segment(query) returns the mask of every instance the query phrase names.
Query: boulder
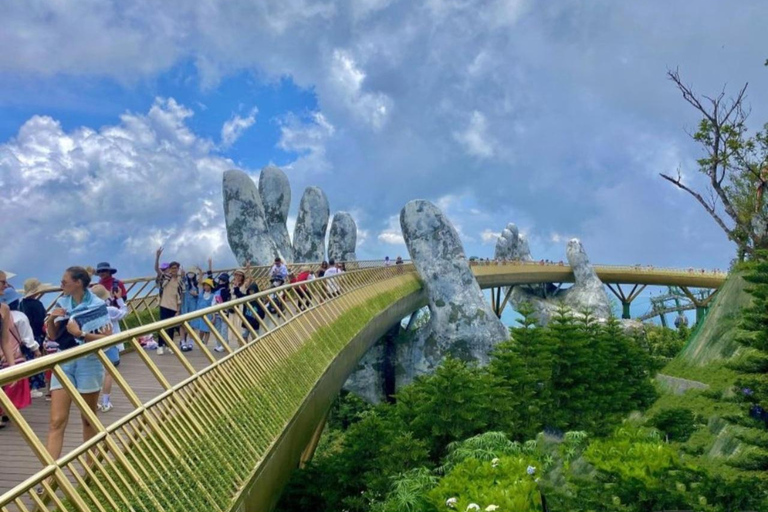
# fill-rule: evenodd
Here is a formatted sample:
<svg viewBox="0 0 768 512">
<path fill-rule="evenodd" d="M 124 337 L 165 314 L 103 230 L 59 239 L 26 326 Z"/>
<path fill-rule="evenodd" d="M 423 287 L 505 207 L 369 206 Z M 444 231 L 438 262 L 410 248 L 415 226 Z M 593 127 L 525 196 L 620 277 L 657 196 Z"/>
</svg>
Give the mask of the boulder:
<svg viewBox="0 0 768 512">
<path fill-rule="evenodd" d="M 225 220 L 229 245 L 241 266 L 250 261 L 251 265 L 270 265 L 277 254 L 277 249 L 267 227 L 264 208 L 256 185 L 249 175 L 242 171 L 236 170 L 229 170 L 224 173 L 222 186 Z"/>
<path fill-rule="evenodd" d="M 259 178 L 258 190 L 264 209 L 268 230 L 276 246 L 278 252 L 284 260 L 289 262 L 293 261 L 293 249 L 286 224 L 291 200 L 291 192 L 289 180 L 285 174 L 280 168 L 271 165 L 262 169 Z"/>
<path fill-rule="evenodd" d="M 305 191 L 301 200 L 293 239 L 294 259 L 296 263 L 321 261 L 325 259 L 325 240 L 330 211 L 327 198 L 322 190 L 317 187 L 308 187 Z"/>
<path fill-rule="evenodd" d="M 386 345 L 379 342 L 361 359 L 356 371 L 345 384 L 345 388 L 374 403 L 383 399 L 384 383 L 383 375 L 388 365 L 394 365 L 395 390 L 410 383 L 418 376 L 432 373 L 448 356 L 487 365 L 494 347 L 509 337 L 508 330 L 495 315 L 486 301 L 471 271 L 458 234 L 450 222 L 437 207 L 428 201 L 416 200 L 408 203 L 401 212 L 400 219 L 402 232 L 412 260 L 423 282 L 428 298 L 429 321 L 415 329 L 402 332 L 395 341 L 394 362 L 387 357 Z"/>
<path fill-rule="evenodd" d="M 519 308 L 524 303 L 529 303 L 534 308 L 535 316 L 542 325 L 546 324 L 562 303 L 576 313 L 589 309 L 597 319 L 608 319 L 611 315 L 611 304 L 603 284 L 597 276 L 579 239 L 573 239 L 568 242 L 566 253 L 567 259 L 574 273 L 574 284 L 566 289 L 560 290 L 551 285 L 523 285 L 515 286 L 510 296 L 510 301 L 514 307 Z M 509 224 L 502 232 L 497 242 L 495 253 L 495 258 L 499 260 L 516 261 L 532 261 L 527 242 L 519 232 L 514 224 Z"/>
<path fill-rule="evenodd" d="M 356 261 L 355 249 L 356 250 L 357 229 L 355 221 L 349 213 L 345 212 L 339 212 L 334 215 L 331 225 L 328 242 L 328 258 L 338 261 Z"/>
<path fill-rule="evenodd" d="M 464 360 L 486 364 L 495 345 L 509 337 L 508 330 L 495 315 L 486 301 L 479 286 L 470 269 L 458 233 L 450 222 L 436 206 L 426 200 L 416 200 L 408 203 L 401 212 L 400 219 L 402 232 L 411 258 L 423 282 L 428 296 L 429 322 L 421 331 L 415 342 L 398 354 L 399 365 L 407 369 L 404 376 L 398 376 L 398 382 L 403 383 L 420 374 L 429 373 L 448 356 Z"/>
<path fill-rule="evenodd" d="M 518 228 L 514 223 L 510 223 L 502 232 L 497 242 L 495 250 L 494 258 L 498 260 L 519 261 L 532 261 L 529 246 L 526 237 L 520 234 Z"/>
</svg>

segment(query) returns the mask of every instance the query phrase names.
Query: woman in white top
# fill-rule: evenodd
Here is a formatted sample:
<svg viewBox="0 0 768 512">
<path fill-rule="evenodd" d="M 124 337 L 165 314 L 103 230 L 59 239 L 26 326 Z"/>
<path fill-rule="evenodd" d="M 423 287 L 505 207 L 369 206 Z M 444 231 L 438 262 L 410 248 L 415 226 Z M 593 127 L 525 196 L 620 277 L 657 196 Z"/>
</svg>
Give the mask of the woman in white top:
<svg viewBox="0 0 768 512">
<path fill-rule="evenodd" d="M 93 294 L 103 300 L 107 303 L 107 309 L 112 325 L 112 334 L 118 333 L 121 331 L 119 323 L 128 313 L 128 309 L 120 293 L 119 289 L 114 292 L 111 297 L 109 292 L 103 285 L 95 285 L 91 290 Z M 110 373 L 106 372 L 102 389 L 101 402 L 98 406 L 99 410 L 103 412 L 109 412 L 113 407 L 110 398 L 113 379 Z M 105 353 L 114 366 L 118 367 L 120 363 L 120 352 L 124 350 L 124 344 L 120 343 L 107 349 Z"/>
</svg>

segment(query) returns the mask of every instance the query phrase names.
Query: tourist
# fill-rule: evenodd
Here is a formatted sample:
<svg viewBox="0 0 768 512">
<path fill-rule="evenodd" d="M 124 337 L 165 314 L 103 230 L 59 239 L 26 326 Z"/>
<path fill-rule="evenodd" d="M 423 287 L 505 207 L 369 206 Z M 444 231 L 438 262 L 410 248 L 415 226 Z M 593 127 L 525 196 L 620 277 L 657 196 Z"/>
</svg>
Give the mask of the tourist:
<svg viewBox="0 0 768 512">
<path fill-rule="evenodd" d="M 0 303 L 0 369 L 9 367 L 25 362 L 21 350 L 21 342 L 20 337 L 14 325 L 10 309 L 6 303 Z M 30 384 L 28 379 L 24 378 L 6 385 L 1 388 L 16 409 L 21 410 L 31 404 Z M 0 429 L 5 428 L 11 420 L 0 406 Z M 7 274 L 0 273 L 0 281 L 7 285 Z"/>
<path fill-rule="evenodd" d="M 306 285 L 306 283 L 295 288 L 300 300 L 299 308 L 303 310 L 305 306 L 310 308 L 311 302 L 311 294 Z M 302 282 L 312 280 L 312 273 L 310 267 L 306 266 L 302 266 L 299 270 L 299 272 L 295 280 L 297 282 Z"/>
<path fill-rule="evenodd" d="M 257 316 L 262 320 L 266 317 L 266 312 L 257 298 L 245 305 L 244 310 L 245 319 L 254 331 L 258 332 L 260 328 L 260 323 L 256 316 Z M 255 295 L 260 292 L 258 285 L 254 282 L 247 287 L 246 292 L 247 296 Z M 243 329 L 243 334 L 246 341 L 251 333 L 248 329 Z"/>
<path fill-rule="evenodd" d="M 181 307 L 181 300 L 183 293 L 183 283 L 178 274 L 180 266 L 179 262 L 173 261 L 168 264 L 166 268 L 161 268 L 160 263 L 160 258 L 163 251 L 163 247 L 157 248 L 154 267 L 157 275 L 156 280 L 160 297 L 159 311 L 160 320 L 170 319 L 179 314 Z M 158 344 L 157 355 L 163 355 L 166 342 L 163 336 L 158 336 Z M 165 330 L 172 341 L 178 327 L 174 327 Z"/>
<path fill-rule="evenodd" d="M 325 274 L 329 267 L 329 265 L 327 261 L 322 261 L 320 265 L 320 268 L 317 273 L 317 277 L 320 278 L 325 276 Z"/>
<path fill-rule="evenodd" d="M 230 287 L 230 278 L 228 273 L 223 273 L 218 276 L 214 296 L 214 303 L 217 304 L 228 302 L 232 299 L 232 293 Z M 227 323 L 223 319 L 231 313 L 231 310 L 221 310 L 215 315 L 214 326 L 224 341 L 228 343 L 228 337 L 229 331 Z M 225 349 L 217 337 L 217 343 L 213 350 L 217 352 L 223 352 Z"/>
<path fill-rule="evenodd" d="M 335 276 L 342 273 L 341 265 L 336 263 L 334 259 L 330 259 L 328 263 L 329 267 L 325 273 L 325 277 L 328 278 Z M 336 279 L 330 279 L 327 284 L 327 289 L 330 295 L 333 296 L 340 294 L 341 289 Z"/>
<path fill-rule="evenodd" d="M 40 344 L 35 338 L 34 333 L 29 320 L 25 313 L 19 310 L 21 296 L 14 289 L 9 289 L 5 291 L 5 295 L 9 302 L 8 306 L 11 311 L 11 315 L 17 339 L 20 343 L 20 347 L 24 360 L 29 361 L 42 356 Z M 45 378 L 44 374 L 36 374 L 28 379 L 32 390 L 30 395 L 34 398 L 39 398 L 43 396 L 43 392 L 39 390 L 46 388 Z"/>
<path fill-rule="evenodd" d="M 392 264 L 390 259 L 389 256 L 385 256 L 384 261 L 384 266 L 387 267 L 391 266 L 391 264 Z"/>
<path fill-rule="evenodd" d="M 248 288 L 252 281 L 250 277 L 251 272 L 250 267 L 250 262 L 246 262 L 246 266 L 242 269 L 238 269 L 233 272 L 232 285 L 232 293 L 235 299 L 239 299 L 248 295 Z M 235 329 L 239 329 L 245 339 L 247 338 L 245 329 L 243 329 L 242 318 L 238 315 L 231 315 L 230 318 Z M 244 315 L 247 308 L 241 305 L 237 307 Z"/>
<path fill-rule="evenodd" d="M 46 314 L 46 310 L 40 299 L 44 289 L 53 287 L 53 285 L 46 283 L 41 283 L 37 278 L 30 278 L 24 281 L 22 301 L 21 299 L 19 306 L 19 311 L 23 312 L 27 317 L 29 321 L 35 341 L 42 347 L 45 341 L 44 325 Z M 44 372 L 30 377 L 30 382 L 32 389 L 32 397 L 37 398 L 41 397 L 47 385 Z"/>
<path fill-rule="evenodd" d="M 97 264 L 95 271 L 99 278 L 98 284 L 102 285 L 110 294 L 110 296 L 114 296 L 115 291 L 118 290 L 122 299 L 127 299 L 127 292 L 124 283 L 113 276 L 118 271 L 107 262 L 102 262 Z"/>
<path fill-rule="evenodd" d="M 401 256 L 397 256 L 395 263 L 397 265 L 401 265 L 405 262 L 404 261 Z"/>
<path fill-rule="evenodd" d="M 284 284 L 287 280 L 288 276 L 288 270 L 286 266 L 282 264 L 282 260 L 279 256 L 274 259 L 274 263 L 269 272 L 270 278 L 270 282 L 278 279 L 282 281 L 280 284 Z"/>
<path fill-rule="evenodd" d="M 197 300 L 199 292 L 198 274 L 202 274 L 201 268 L 194 266 L 185 272 L 183 280 L 183 290 L 181 306 L 181 314 L 186 314 L 197 310 Z M 193 350 L 193 341 L 190 336 L 186 327 L 182 324 L 181 331 L 180 349 L 185 352 Z"/>
<path fill-rule="evenodd" d="M 128 309 L 126 304 L 119 289 L 113 289 L 111 296 L 107 288 L 100 284 L 96 284 L 90 291 L 107 304 L 107 311 L 111 322 L 113 335 L 121 331 L 119 322 L 128 314 Z M 110 373 L 106 371 L 101 393 L 101 402 L 98 409 L 103 412 L 109 412 L 113 407 L 110 398 L 113 383 L 113 379 Z M 124 348 L 124 344 L 120 343 L 105 349 L 105 354 L 116 369 L 120 364 L 120 353 Z"/>
<path fill-rule="evenodd" d="M 200 287 L 199 287 L 196 305 L 196 311 L 202 310 L 212 306 L 214 299 L 214 291 L 213 293 L 214 284 L 213 280 L 209 278 L 203 278 L 201 270 L 199 276 Z M 203 343 L 207 345 L 210 335 L 210 329 L 208 325 L 201 316 L 192 321 L 193 326 L 198 332 L 200 338 Z M 207 318 L 212 321 L 212 317 L 207 314 Z"/>
<path fill-rule="evenodd" d="M 59 350 L 64 351 L 86 343 L 101 339 L 112 333 L 112 326 L 105 302 L 89 291 L 91 278 L 83 267 L 70 267 L 64 272 L 61 282 L 62 295 L 46 320 L 47 336 L 58 343 Z M 89 407 L 96 412 L 105 369 L 96 354 L 92 353 L 60 365 L 61 369 Z M 65 430 L 68 423 L 72 398 L 54 375 L 51 382 L 52 399 L 50 413 L 50 422 L 46 448 L 54 461 L 61 456 Z M 83 442 L 86 442 L 96 434 L 96 430 L 83 413 L 82 418 Z M 37 490 L 42 493 L 42 487 Z"/>
</svg>

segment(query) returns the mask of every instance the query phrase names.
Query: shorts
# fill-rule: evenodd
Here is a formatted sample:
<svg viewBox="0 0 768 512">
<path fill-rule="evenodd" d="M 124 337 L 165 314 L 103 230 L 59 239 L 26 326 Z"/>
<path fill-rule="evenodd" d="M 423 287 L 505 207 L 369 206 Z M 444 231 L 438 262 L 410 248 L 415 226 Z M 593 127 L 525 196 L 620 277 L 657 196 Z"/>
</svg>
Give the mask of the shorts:
<svg viewBox="0 0 768 512">
<path fill-rule="evenodd" d="M 83 394 L 92 393 L 100 391 L 103 383 L 105 370 L 101 362 L 95 354 L 90 354 L 85 356 L 61 365 L 61 368 L 72 383 L 78 392 Z M 54 374 L 51 379 L 50 390 L 62 389 L 63 385 L 59 381 Z"/>
<path fill-rule="evenodd" d="M 112 364 L 116 367 L 119 365 L 120 361 L 119 347 L 116 345 L 105 350 L 105 354 Z"/>
</svg>

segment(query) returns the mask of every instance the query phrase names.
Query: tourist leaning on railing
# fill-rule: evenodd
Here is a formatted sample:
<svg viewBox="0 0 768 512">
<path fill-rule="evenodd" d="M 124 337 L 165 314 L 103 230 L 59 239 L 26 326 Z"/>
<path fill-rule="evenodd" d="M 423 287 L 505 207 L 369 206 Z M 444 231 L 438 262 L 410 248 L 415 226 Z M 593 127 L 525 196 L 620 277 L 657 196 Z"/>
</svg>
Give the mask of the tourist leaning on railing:
<svg viewBox="0 0 768 512">
<path fill-rule="evenodd" d="M 65 351 L 85 343 L 94 341 L 112 334 L 112 326 L 108 313 L 106 303 L 88 290 L 91 279 L 87 271 L 81 267 L 70 267 L 64 272 L 61 282 L 62 295 L 46 320 L 47 334 L 49 338 L 56 341 L 61 351 Z M 60 365 L 61 369 L 91 410 L 95 412 L 104 376 L 104 367 L 95 352 Z M 65 430 L 68 422 L 72 398 L 55 375 L 51 379 L 51 403 L 47 450 L 54 459 L 58 459 L 61 454 Z M 83 427 L 83 441 L 89 441 L 97 432 L 84 415 L 81 415 Z"/>
</svg>

